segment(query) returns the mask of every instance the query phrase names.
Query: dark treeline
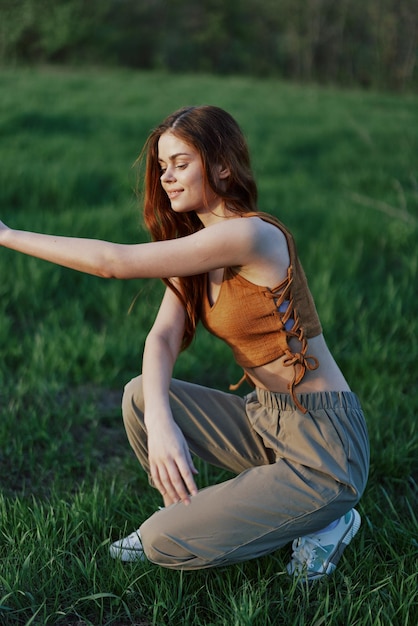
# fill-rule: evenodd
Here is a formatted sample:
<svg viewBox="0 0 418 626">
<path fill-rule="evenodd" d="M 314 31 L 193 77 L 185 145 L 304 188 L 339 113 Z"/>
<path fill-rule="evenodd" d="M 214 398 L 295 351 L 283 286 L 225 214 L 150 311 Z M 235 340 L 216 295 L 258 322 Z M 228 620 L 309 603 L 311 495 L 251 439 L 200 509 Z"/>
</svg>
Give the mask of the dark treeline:
<svg viewBox="0 0 418 626">
<path fill-rule="evenodd" d="M 288 78 L 300 81 L 314 81 L 390 89 L 416 89 L 418 83 L 416 69 L 418 26 L 418 0 L 0 0 L 0 63 L 96 63 L 181 72 L 200 71 L 225 74 L 240 73 Z"/>
</svg>

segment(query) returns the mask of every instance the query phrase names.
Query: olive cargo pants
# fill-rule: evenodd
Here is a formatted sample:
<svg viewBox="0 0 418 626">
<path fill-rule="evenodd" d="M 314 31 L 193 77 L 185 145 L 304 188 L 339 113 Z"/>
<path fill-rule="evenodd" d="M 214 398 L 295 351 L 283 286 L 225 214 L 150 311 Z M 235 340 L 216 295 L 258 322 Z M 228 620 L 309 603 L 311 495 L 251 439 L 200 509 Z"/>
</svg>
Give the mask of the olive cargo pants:
<svg viewBox="0 0 418 626">
<path fill-rule="evenodd" d="M 209 463 L 236 473 L 236 477 L 219 484 L 202 489 L 192 498 L 189 506 L 179 503 L 158 511 L 142 524 L 140 531 L 145 553 L 150 561 L 169 568 L 188 570 L 222 566 L 247 560 L 270 553 L 299 537 L 321 529 L 350 510 L 358 501 L 366 485 L 369 463 L 369 443 L 364 417 L 357 397 L 352 392 L 325 392 L 299 395 L 301 401 L 308 411 L 305 415 L 299 411 L 288 394 L 278 394 L 258 389 L 243 397 L 172 379 L 170 401 L 174 418 L 184 434 L 192 453 Z M 148 474 L 147 437 L 143 416 L 142 376 L 138 376 L 126 385 L 123 400 L 123 417 L 129 441 L 138 459 Z"/>
</svg>

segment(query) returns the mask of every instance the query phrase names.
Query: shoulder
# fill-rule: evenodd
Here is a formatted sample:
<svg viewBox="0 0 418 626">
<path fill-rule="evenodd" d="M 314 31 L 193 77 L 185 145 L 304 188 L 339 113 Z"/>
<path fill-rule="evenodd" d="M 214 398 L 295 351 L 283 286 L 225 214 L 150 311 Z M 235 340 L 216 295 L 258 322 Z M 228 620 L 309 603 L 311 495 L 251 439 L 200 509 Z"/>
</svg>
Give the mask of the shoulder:
<svg viewBox="0 0 418 626">
<path fill-rule="evenodd" d="M 220 220 L 194 233 L 183 238 L 162 242 L 161 255 L 164 256 L 163 252 L 167 251 L 172 271 L 169 275 L 186 276 L 197 274 L 202 274 L 221 267 L 244 267 L 253 268 L 277 263 L 282 264 L 286 262 L 287 256 L 287 243 L 282 231 L 274 225 L 265 222 L 259 216 L 233 217 Z M 156 256 L 160 252 L 156 248 Z"/>
<path fill-rule="evenodd" d="M 267 214 L 245 216 L 229 219 L 215 226 L 211 234 L 217 241 L 219 245 L 237 246 L 247 252 L 247 261 L 267 260 L 268 259 L 276 261 L 284 262 L 288 255 L 289 248 L 288 243 L 290 234 L 280 222 Z M 205 230 L 210 231 L 211 227 Z"/>
<path fill-rule="evenodd" d="M 273 218 L 265 219 L 261 216 L 249 217 L 242 221 L 247 223 L 247 227 L 251 232 L 253 251 L 251 262 L 242 266 L 240 272 L 243 276 L 252 282 L 259 284 L 273 286 L 282 280 L 285 276 L 290 263 L 290 254 L 286 230 L 281 228 L 281 223 Z"/>
<path fill-rule="evenodd" d="M 265 239 L 266 233 L 262 234 L 264 229 L 260 219 L 251 217 L 247 218 L 235 217 L 231 217 L 205 227 L 194 236 L 194 241 L 196 248 L 196 252 L 200 251 L 205 251 L 209 254 L 214 254 L 221 257 L 226 257 L 224 265 L 241 265 L 250 262 L 254 255 L 258 255 L 263 246 Z M 231 263 L 226 259 L 231 255 Z"/>
<path fill-rule="evenodd" d="M 243 223 L 242 231 L 247 231 L 247 235 L 251 240 L 255 249 L 264 254 L 269 254 L 273 248 L 276 252 L 280 249 L 287 250 L 287 240 L 286 231 L 278 220 L 266 214 L 260 214 L 260 216 L 252 216 L 239 220 Z"/>
<path fill-rule="evenodd" d="M 245 242 L 256 246 L 263 245 L 270 240 L 274 241 L 277 244 L 286 240 L 285 234 L 285 230 L 280 223 L 273 218 L 268 220 L 264 219 L 263 214 L 258 215 L 254 214 L 247 216 L 245 214 L 242 216 L 232 217 L 210 226 L 199 232 L 209 237 L 215 237 L 225 242 L 230 238 L 239 239 Z"/>
</svg>

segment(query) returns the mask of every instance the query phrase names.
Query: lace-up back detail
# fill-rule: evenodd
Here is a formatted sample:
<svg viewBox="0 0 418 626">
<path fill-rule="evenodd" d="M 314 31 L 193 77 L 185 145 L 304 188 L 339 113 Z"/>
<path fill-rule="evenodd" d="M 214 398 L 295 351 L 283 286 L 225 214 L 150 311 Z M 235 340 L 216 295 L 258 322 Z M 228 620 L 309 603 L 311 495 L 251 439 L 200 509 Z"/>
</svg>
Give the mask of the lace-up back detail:
<svg viewBox="0 0 418 626">
<path fill-rule="evenodd" d="M 289 266 L 287 278 L 280 283 L 275 289 L 270 291 L 269 294 L 273 300 L 283 325 L 281 332 L 284 332 L 286 336 L 287 347 L 284 351 L 285 358 L 283 362 L 284 366 L 293 366 L 294 370 L 294 375 L 289 387 L 296 404 L 301 408 L 298 401 L 294 396 L 294 388 L 302 379 L 306 371 L 316 369 L 319 365 L 317 358 L 311 355 L 307 355 L 308 342 L 304 328 L 301 323 L 300 317 L 295 309 L 294 300 L 291 287 L 293 282 L 293 268 Z M 299 352 L 292 352 L 288 343 L 292 336 L 300 342 L 301 347 Z"/>
<path fill-rule="evenodd" d="M 315 306 L 307 284 L 306 278 L 297 255 L 295 246 L 292 236 L 279 221 L 274 218 L 260 214 L 261 218 L 272 223 L 281 229 L 287 238 L 290 260 L 286 278 L 272 289 L 252 283 L 229 268 L 225 269 L 222 285 L 216 301 L 211 307 L 208 295 L 208 278 L 207 276 L 202 305 L 202 322 L 208 330 L 225 341 L 232 348 L 236 362 L 244 368 L 251 368 L 264 365 L 280 357 L 284 357 L 283 362 L 284 366 L 293 368 L 293 376 L 288 388 L 296 405 L 303 410 L 295 394 L 295 387 L 303 378 L 307 370 L 314 370 L 319 366 L 316 357 L 307 354 L 308 339 L 320 334 L 322 330 Z M 297 352 L 292 351 L 289 342 L 293 337 L 298 340 L 300 348 Z"/>
</svg>

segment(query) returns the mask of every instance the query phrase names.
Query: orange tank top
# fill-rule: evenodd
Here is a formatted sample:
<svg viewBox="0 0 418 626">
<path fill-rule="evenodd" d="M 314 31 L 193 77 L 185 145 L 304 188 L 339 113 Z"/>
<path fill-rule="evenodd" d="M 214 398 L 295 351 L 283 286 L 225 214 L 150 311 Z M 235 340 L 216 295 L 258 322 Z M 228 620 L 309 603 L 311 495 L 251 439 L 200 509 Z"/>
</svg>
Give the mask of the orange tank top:
<svg viewBox="0 0 418 626">
<path fill-rule="evenodd" d="M 236 362 L 244 368 L 262 366 L 280 357 L 285 357 L 283 364 L 293 368 L 293 377 L 289 385 L 289 390 L 295 403 L 301 410 L 305 411 L 295 395 L 295 387 L 303 378 L 307 370 L 314 370 L 320 365 L 314 356 L 307 355 L 308 339 L 321 334 L 322 329 L 313 299 L 308 287 L 307 280 L 298 256 L 292 235 L 280 221 L 273 217 L 263 213 L 252 213 L 247 216 L 256 216 L 278 227 L 286 236 L 290 260 L 286 278 L 273 288 L 269 288 L 252 283 L 229 268 L 225 268 L 222 285 L 216 301 L 212 306 L 209 299 L 208 275 L 206 275 L 203 293 L 201 317 L 202 323 L 211 333 L 225 341 L 232 349 Z M 291 337 L 298 339 L 301 345 L 300 352 L 292 352 L 288 343 Z M 247 376 L 245 375 L 237 385 L 232 385 L 230 389 L 236 389 Z"/>
</svg>

